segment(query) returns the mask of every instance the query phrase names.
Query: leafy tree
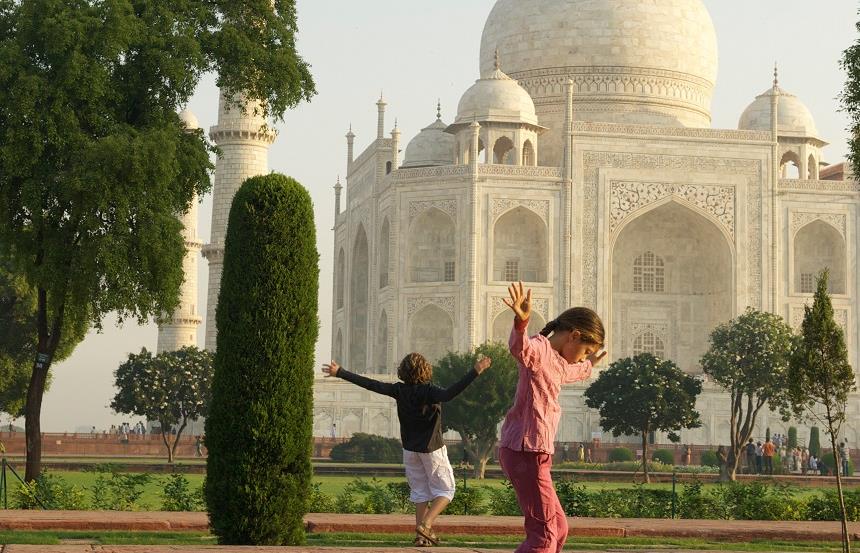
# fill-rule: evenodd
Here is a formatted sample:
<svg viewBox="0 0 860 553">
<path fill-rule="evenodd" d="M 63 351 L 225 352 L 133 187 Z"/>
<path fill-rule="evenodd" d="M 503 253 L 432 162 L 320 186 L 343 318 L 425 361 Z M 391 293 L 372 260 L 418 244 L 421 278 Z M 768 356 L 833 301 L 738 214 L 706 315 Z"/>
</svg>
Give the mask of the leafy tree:
<svg viewBox="0 0 860 553">
<path fill-rule="evenodd" d="M 513 402 L 518 374 L 517 365 L 506 345 L 496 342 L 489 342 L 478 346 L 472 353 L 449 353 L 437 362 L 434 368 L 434 378 L 440 386 L 447 387 L 459 380 L 474 366 L 477 356 L 482 355 L 492 359 L 492 368 L 483 373 L 479 381 L 469 387 L 456 398 L 444 406 L 443 429 L 459 432 L 465 450 L 474 462 L 475 478 L 483 479 L 487 463 L 498 441 L 497 428 Z"/>
<path fill-rule="evenodd" d="M 701 360 L 703 370 L 718 384 L 730 393 L 730 441 L 725 472 L 720 476 L 724 479 L 735 480 L 743 446 L 752 435 L 759 412 L 766 406 L 786 417 L 789 409 L 788 390 L 788 365 L 794 338 L 792 330 L 780 316 L 748 308 L 744 313 L 729 322 L 715 327 L 710 336 L 710 347 Z"/>
<path fill-rule="evenodd" d="M 137 415 L 159 422 L 163 441 L 168 453 L 168 462 L 173 463 L 177 446 L 188 422 L 207 416 L 211 397 L 212 367 L 212 353 L 193 347 L 185 347 L 179 350 L 163 352 L 154 357 L 144 348 L 139 355 L 130 354 L 128 360 L 115 371 L 115 385 L 118 391 L 110 404 L 115 412 Z M 169 436 L 173 427 L 177 427 L 175 437 L 171 445 Z"/>
<path fill-rule="evenodd" d="M 38 339 L 35 331 L 37 316 L 37 296 L 35 290 L 27 284 L 26 279 L 20 274 L 14 271 L 9 260 L 0 261 L 0 412 L 4 412 L 16 418 L 23 414 L 32 363 L 36 350 Z M 87 320 L 77 321 L 77 326 L 69 326 L 73 321 L 68 320 L 54 358 L 61 360 L 69 356 L 75 347 L 84 337 L 87 331 Z M 46 389 L 50 382 L 50 374 L 46 381 Z"/>
<path fill-rule="evenodd" d="M 98 328 L 105 313 L 117 312 L 120 320 L 131 318 L 141 322 L 173 310 L 178 301 L 185 248 L 177 215 L 187 212 L 194 197 L 209 190 L 210 148 L 202 131 L 186 133 L 176 113 L 188 101 L 204 72 L 216 72 L 222 92 L 237 103 L 245 99 L 265 116 L 281 119 L 286 109 L 315 93 L 308 66 L 295 52 L 296 22 L 294 0 L 269 0 L 189 2 L 56 0 L 0 0 L 0 221 L 0 255 L 8 255 L 36 295 L 37 314 L 32 333 L 38 337 L 26 399 L 27 481 L 37 478 L 41 463 L 40 413 L 48 372 L 63 339 L 63 330 L 87 320 Z"/>
<path fill-rule="evenodd" d="M 854 372 L 850 364 L 843 330 L 834 320 L 832 303 L 828 291 L 828 272 L 825 268 L 817 279 L 817 287 L 812 307 L 806 305 L 800 338 L 791 359 L 789 372 L 791 401 L 795 414 L 816 420 L 824 425 L 834 454 L 838 451 L 837 442 L 840 431 L 846 419 L 846 410 L 849 394 L 856 389 Z M 850 544 L 847 526 L 847 514 L 842 487 L 841 463 L 835 462 L 836 467 L 837 489 L 841 511 L 843 551 L 850 552 Z"/>
<path fill-rule="evenodd" d="M 218 335 L 211 412 L 205 423 L 208 454 L 205 494 L 212 530 L 222 544 L 286 545 L 304 542 L 304 520 L 311 491 L 314 355 L 318 332 L 318 298 L 319 274 L 313 206 L 308 192 L 296 181 L 283 175 L 273 174 L 247 179 L 234 197 L 228 221 L 223 274 L 216 317 Z"/>
<path fill-rule="evenodd" d="M 840 64 L 847 74 L 845 85 L 840 97 L 842 107 L 849 117 L 849 149 L 847 157 L 854 175 L 860 175 L 860 37 L 855 43 L 845 50 Z M 860 21 L 856 26 L 860 32 Z"/>
<path fill-rule="evenodd" d="M 613 362 L 607 370 L 603 371 L 585 392 L 586 406 L 599 410 L 602 428 L 615 436 L 641 434 L 645 483 L 650 481 L 648 466 L 648 437 L 651 432 L 666 431 L 673 442 L 680 441 L 679 430 L 701 427 L 699 414 L 695 409 L 696 399 L 702 389 L 702 383 L 694 377 L 684 374 L 672 361 L 660 359 L 649 353 L 643 353 L 631 358 L 624 358 Z"/>
</svg>

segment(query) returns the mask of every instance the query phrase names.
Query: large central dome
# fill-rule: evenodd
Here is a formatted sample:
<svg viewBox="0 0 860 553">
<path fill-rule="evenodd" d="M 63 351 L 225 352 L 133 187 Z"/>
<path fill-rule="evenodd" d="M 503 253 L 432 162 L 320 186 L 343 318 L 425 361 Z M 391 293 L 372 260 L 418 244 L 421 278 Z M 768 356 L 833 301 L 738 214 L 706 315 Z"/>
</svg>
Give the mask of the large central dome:
<svg viewBox="0 0 860 553">
<path fill-rule="evenodd" d="M 564 84 L 570 77 L 574 82 L 574 118 L 578 120 L 673 126 L 710 127 L 710 106 L 717 73 L 718 61 L 716 33 L 710 15 L 700 0 L 498 0 L 489 16 L 484 29 L 481 48 L 481 72 L 485 73 L 493 70 L 495 50 L 499 50 L 502 71 L 519 81 L 534 99 L 541 124 L 552 129 L 542 139 L 542 164 L 556 165 L 561 161 L 561 133 L 565 110 Z"/>
</svg>

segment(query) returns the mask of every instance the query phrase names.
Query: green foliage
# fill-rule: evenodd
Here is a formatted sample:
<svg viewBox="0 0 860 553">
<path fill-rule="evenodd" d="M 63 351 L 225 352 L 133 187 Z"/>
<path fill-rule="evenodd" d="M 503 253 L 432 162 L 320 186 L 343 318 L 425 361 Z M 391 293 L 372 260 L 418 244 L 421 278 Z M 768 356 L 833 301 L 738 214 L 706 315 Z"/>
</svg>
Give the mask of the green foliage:
<svg viewBox="0 0 860 553">
<path fill-rule="evenodd" d="M 840 96 L 840 100 L 843 111 L 848 114 L 849 122 L 848 153 L 847 157 L 854 175 L 860 175 L 860 37 L 856 42 L 844 51 L 840 64 L 846 75 L 845 85 Z M 856 27 L 860 32 L 860 21 Z"/>
<path fill-rule="evenodd" d="M 308 509 L 310 513 L 328 513 L 339 512 L 335 510 L 335 502 L 328 496 L 322 492 L 321 483 L 316 482 L 312 484 L 311 489 L 310 497 L 308 505 Z"/>
<path fill-rule="evenodd" d="M 111 408 L 116 412 L 136 415 L 159 422 L 167 449 L 169 462 L 173 462 L 176 447 L 188 422 L 207 416 L 211 398 L 212 366 L 212 353 L 193 347 L 185 347 L 176 351 L 163 352 L 154 357 L 144 348 L 139 355 L 129 354 L 128 360 L 115 371 L 115 386 L 118 390 L 111 403 Z M 173 426 L 178 426 L 172 446 L 168 443 L 166 434 Z"/>
<path fill-rule="evenodd" d="M 179 473 L 173 473 L 168 476 L 163 485 L 160 495 L 162 499 L 161 511 L 199 511 L 203 509 L 203 503 L 202 490 L 192 490 L 188 479 L 183 475 Z"/>
<path fill-rule="evenodd" d="M 842 516 L 838 493 L 836 489 L 826 489 L 819 492 L 808 501 L 805 519 L 815 521 L 832 521 L 841 520 Z M 847 518 L 848 521 L 856 522 L 860 521 L 860 490 L 856 489 L 850 489 L 843 492 Z"/>
<path fill-rule="evenodd" d="M 609 451 L 608 455 L 608 459 L 610 463 L 621 462 L 625 462 L 634 461 L 636 457 L 634 453 L 631 449 L 624 447 L 616 447 Z"/>
<path fill-rule="evenodd" d="M 89 508 L 86 496 L 85 490 L 78 486 L 66 482 L 60 477 L 43 471 L 38 478 L 25 484 L 20 484 L 12 500 L 12 504 L 19 509 L 39 509 L 43 507 L 48 510 L 85 510 Z"/>
<path fill-rule="evenodd" d="M 791 425 L 788 430 L 787 448 L 792 449 L 798 446 L 798 442 L 797 436 L 798 434 L 797 428 Z"/>
<path fill-rule="evenodd" d="M 617 360 L 604 370 L 585 392 L 586 406 L 599 410 L 601 427 L 615 436 L 637 434 L 643 436 L 643 460 L 649 459 L 646 437 L 652 432 L 662 431 L 669 432 L 670 438 L 677 442 L 679 430 L 701 427 L 699 415 L 695 408 L 696 398 L 701 393 L 702 385 L 698 379 L 684 373 L 672 361 L 660 359 L 649 353 L 643 353 L 635 356 Z M 645 476 L 648 481 L 648 468 L 645 462 Z"/>
<path fill-rule="evenodd" d="M 716 452 L 712 450 L 708 450 L 701 453 L 701 465 L 713 467 L 719 467 L 719 460 Z"/>
<path fill-rule="evenodd" d="M 793 330 L 777 315 L 748 308 L 744 313 L 727 323 L 717 326 L 710 335 L 710 347 L 701 360 L 702 368 L 716 383 L 729 392 L 731 413 L 730 442 L 728 457 L 728 474 L 733 480 L 741 455 L 743 446 L 751 435 L 755 426 L 758 413 L 766 404 L 773 411 L 787 417 L 789 412 L 789 362 L 794 342 Z"/>
<path fill-rule="evenodd" d="M 824 464 L 827 468 L 827 473 L 831 476 L 835 474 L 837 463 L 840 471 L 842 470 L 841 460 L 837 459 L 838 458 L 831 452 L 824 455 L 819 458 L 819 465 Z M 842 474 L 842 476 L 852 476 L 854 471 L 853 461 L 849 459 L 848 464 L 848 474 Z"/>
<path fill-rule="evenodd" d="M 99 470 L 99 474 L 90 490 L 92 497 L 92 505 L 95 510 L 132 511 L 147 510 L 149 506 L 138 503 L 143 495 L 143 487 L 151 481 L 152 475 L 145 473 L 140 474 L 122 473 L 117 471 L 115 467 L 105 466 Z"/>
<path fill-rule="evenodd" d="M 667 465 L 672 466 L 675 464 L 674 457 L 674 452 L 670 450 L 664 449 L 659 449 L 654 452 L 652 458 L 653 460 L 661 463 Z"/>
<path fill-rule="evenodd" d="M 318 298 L 319 270 L 312 202 L 306 190 L 296 181 L 282 175 L 274 174 L 247 179 L 233 200 L 225 244 L 225 254 L 217 316 L 218 341 L 210 413 L 206 420 L 207 474 L 205 493 L 212 530 L 222 544 L 298 545 L 304 541 L 304 519 L 310 494 L 312 437 L 314 353 L 318 332 Z"/>
<path fill-rule="evenodd" d="M 502 488 L 492 488 L 488 489 L 489 497 L 490 514 L 497 516 L 522 516 L 522 512 L 519 506 L 515 492 L 510 482 L 506 480 Z"/>
<path fill-rule="evenodd" d="M 105 314 L 116 312 L 120 320 L 134 318 L 141 322 L 172 312 L 178 303 L 186 249 L 178 217 L 210 189 L 211 148 L 202 130 L 185 130 L 176 112 L 189 101 L 204 73 L 217 73 L 217 84 L 229 99 L 242 90 L 264 116 L 282 117 L 288 108 L 315 93 L 308 66 L 295 52 L 296 17 L 294 0 L 239 2 L 219 0 L 208 2 L 100 2 L 29 0 L 3 2 L 0 11 L 0 224 L 0 256 L 11 256 L 15 269 L 43 298 L 39 311 L 45 323 L 33 328 L 49 361 L 34 369 L 26 421 L 29 439 L 39 439 L 41 402 L 48 369 L 67 328 L 80 328 L 89 321 L 98 328 Z M 40 448 L 28 448 L 27 480 L 38 475 Z"/>
<path fill-rule="evenodd" d="M 821 446 L 820 443 L 820 431 L 817 426 L 813 426 L 810 430 L 809 444 L 808 447 L 810 453 L 816 457 L 820 457 Z"/>
<path fill-rule="evenodd" d="M 456 398 L 444 406 L 443 431 L 454 430 L 460 434 L 464 447 L 475 464 L 475 476 L 483 479 L 485 466 L 497 443 L 497 429 L 511 405 L 515 394 L 518 371 L 517 366 L 506 345 L 496 342 L 486 342 L 470 353 L 458 353 L 450 352 L 438 361 L 434 368 L 434 379 L 441 387 L 447 387 L 458 381 L 472 369 L 478 356 L 482 355 L 492 359 L 492 365 L 470 386 Z"/>
<path fill-rule="evenodd" d="M 485 503 L 486 486 L 467 485 L 465 489 L 459 486 L 456 491 L 453 501 L 450 503 L 445 512 L 450 515 L 482 515 L 487 513 L 487 508 Z"/>
<path fill-rule="evenodd" d="M 35 289 L 29 285 L 23 275 L 16 271 L 8 259 L 2 258 L 0 262 L 0 412 L 8 413 L 13 419 L 23 415 L 27 389 L 30 379 L 38 341 L 37 325 L 37 294 Z M 62 333 L 62 337 L 54 356 L 55 360 L 62 360 L 69 356 L 78 343 L 85 337 L 88 327 L 86 319 L 78 321 L 67 321 Z M 45 388 L 49 388 L 50 378 Z"/>
<path fill-rule="evenodd" d="M 403 459 L 403 448 L 401 442 L 397 439 L 362 433 L 356 433 L 346 442 L 338 444 L 332 448 L 330 456 L 333 461 L 343 462 L 401 463 Z"/>
</svg>

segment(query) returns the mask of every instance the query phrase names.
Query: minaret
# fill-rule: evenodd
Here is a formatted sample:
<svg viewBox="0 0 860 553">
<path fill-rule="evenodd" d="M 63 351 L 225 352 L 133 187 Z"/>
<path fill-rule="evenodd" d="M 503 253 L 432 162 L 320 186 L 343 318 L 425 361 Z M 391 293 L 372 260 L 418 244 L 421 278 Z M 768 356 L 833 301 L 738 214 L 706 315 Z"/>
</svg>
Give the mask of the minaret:
<svg viewBox="0 0 860 553">
<path fill-rule="evenodd" d="M 174 351 L 186 346 L 197 346 L 197 330 L 202 321 L 198 307 L 198 262 L 202 244 L 197 235 L 198 221 L 198 198 L 194 197 L 188 212 L 180 218 L 184 228 L 182 232 L 186 248 L 186 254 L 183 260 L 183 269 L 185 278 L 180 290 L 180 302 L 170 317 L 159 322 L 156 352 Z M 194 132 L 200 128 L 196 117 L 187 109 L 181 112 L 179 116 L 188 132 Z"/>
<path fill-rule="evenodd" d="M 254 113 L 255 108 L 259 109 L 259 105 L 250 101 L 244 110 L 221 95 L 219 102 L 218 124 L 210 128 L 210 138 L 222 152 L 216 163 L 213 191 L 213 204 L 210 243 L 204 247 L 203 254 L 209 262 L 209 275 L 205 348 L 211 351 L 216 350 L 216 310 L 223 266 L 224 243 L 232 200 L 241 185 L 247 178 L 268 173 L 268 151 L 276 136 L 275 132 L 267 126 L 265 118 Z"/>
<path fill-rule="evenodd" d="M 383 98 L 382 93 L 377 103 L 378 113 L 377 139 L 384 139 L 385 115 L 385 109 L 387 105 Z"/>
</svg>

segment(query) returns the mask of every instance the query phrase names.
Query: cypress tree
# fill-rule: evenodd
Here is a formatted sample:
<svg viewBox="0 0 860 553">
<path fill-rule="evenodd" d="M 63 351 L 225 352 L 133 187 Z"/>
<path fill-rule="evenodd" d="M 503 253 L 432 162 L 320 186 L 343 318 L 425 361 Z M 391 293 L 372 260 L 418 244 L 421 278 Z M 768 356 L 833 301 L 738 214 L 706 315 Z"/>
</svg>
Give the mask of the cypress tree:
<svg viewBox="0 0 860 553">
<path fill-rule="evenodd" d="M 787 445 L 790 450 L 798 446 L 797 437 L 797 427 L 791 426 L 788 430 L 788 443 Z"/>
<path fill-rule="evenodd" d="M 218 332 L 210 414 L 206 421 L 207 473 L 205 492 L 211 528 L 222 544 L 286 545 L 301 544 L 305 538 L 303 522 L 310 492 L 312 439 L 312 397 L 314 350 L 318 334 L 318 260 L 312 202 L 307 192 L 297 181 L 282 175 L 273 174 L 247 179 L 234 198 L 228 220 L 223 273 L 216 318 Z"/>
<path fill-rule="evenodd" d="M 810 435 L 808 448 L 810 453 L 818 458 L 820 455 L 820 442 L 819 427 L 812 427 L 810 430 Z"/>
</svg>

